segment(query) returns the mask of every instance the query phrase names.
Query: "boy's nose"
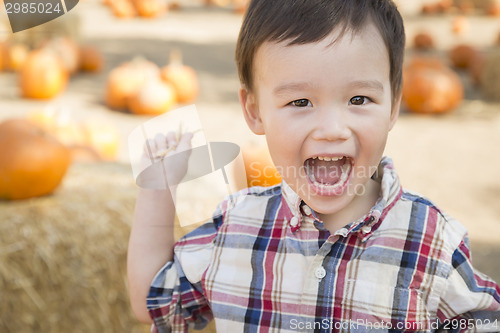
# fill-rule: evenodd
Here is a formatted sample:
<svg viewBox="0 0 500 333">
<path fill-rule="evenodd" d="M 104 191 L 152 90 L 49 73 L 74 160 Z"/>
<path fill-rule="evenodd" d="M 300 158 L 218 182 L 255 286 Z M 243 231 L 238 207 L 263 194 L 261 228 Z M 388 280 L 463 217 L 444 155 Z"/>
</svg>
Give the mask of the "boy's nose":
<svg viewBox="0 0 500 333">
<path fill-rule="evenodd" d="M 331 108 L 327 110 L 322 110 L 316 115 L 315 124 L 316 125 L 313 133 L 312 138 L 316 140 L 320 140 L 335 141 L 339 140 L 343 141 L 347 140 L 351 136 L 351 132 L 346 119 L 345 115 L 342 111 L 338 110 L 332 110 Z"/>
</svg>

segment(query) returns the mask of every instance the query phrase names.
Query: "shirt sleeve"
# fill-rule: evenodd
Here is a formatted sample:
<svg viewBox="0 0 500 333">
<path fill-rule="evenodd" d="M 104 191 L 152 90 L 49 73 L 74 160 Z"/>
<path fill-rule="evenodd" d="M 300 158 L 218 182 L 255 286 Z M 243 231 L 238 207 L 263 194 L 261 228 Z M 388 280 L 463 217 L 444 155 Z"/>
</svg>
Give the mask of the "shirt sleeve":
<svg viewBox="0 0 500 333">
<path fill-rule="evenodd" d="M 201 280 L 203 275 L 209 264 L 213 248 L 213 240 L 222 221 L 222 214 L 215 214 L 213 219 L 181 238 L 174 246 L 174 256 L 173 261 L 167 262 L 165 266 L 158 272 L 153 281 L 147 299 L 148 310 L 154 322 L 152 332 L 162 333 L 167 332 L 186 332 L 190 329 L 201 329 L 206 326 L 213 316 L 203 291 Z"/>
<path fill-rule="evenodd" d="M 500 288 L 492 279 L 473 268 L 471 261 L 470 249 L 468 237 L 466 235 L 457 248 L 453 253 L 452 258 L 452 267 L 451 272 L 448 278 L 446 288 L 443 293 L 438 311 L 438 316 L 441 326 L 449 332 L 500 332 Z"/>
</svg>

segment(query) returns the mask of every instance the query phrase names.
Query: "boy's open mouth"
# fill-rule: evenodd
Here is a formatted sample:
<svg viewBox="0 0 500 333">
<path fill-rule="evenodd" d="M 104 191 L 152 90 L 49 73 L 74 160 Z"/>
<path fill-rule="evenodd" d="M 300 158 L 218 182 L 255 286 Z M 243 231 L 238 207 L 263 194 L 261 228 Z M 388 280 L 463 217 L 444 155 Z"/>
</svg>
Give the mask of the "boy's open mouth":
<svg viewBox="0 0 500 333">
<path fill-rule="evenodd" d="M 327 156 L 316 156 L 305 160 L 304 165 L 309 182 L 313 185 L 313 189 L 318 193 L 324 195 L 338 195 L 342 193 L 350 177 L 353 162 L 352 158 L 345 156 L 339 156 L 335 157 Z"/>
</svg>

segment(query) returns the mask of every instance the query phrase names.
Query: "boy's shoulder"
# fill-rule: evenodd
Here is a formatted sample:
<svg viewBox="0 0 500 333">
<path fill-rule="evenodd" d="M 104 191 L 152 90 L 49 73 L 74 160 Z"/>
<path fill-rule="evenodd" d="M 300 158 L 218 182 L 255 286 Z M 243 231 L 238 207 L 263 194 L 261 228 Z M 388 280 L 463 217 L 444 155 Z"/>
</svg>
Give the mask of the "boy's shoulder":
<svg viewBox="0 0 500 333">
<path fill-rule="evenodd" d="M 409 214 L 410 225 L 408 227 L 424 228 L 428 232 L 433 229 L 435 235 L 451 247 L 455 249 L 467 236 L 467 230 L 463 224 L 445 211 L 427 197 L 416 192 L 405 188 L 402 192 L 400 203 L 405 206 Z M 399 211 L 396 206 L 391 215 L 397 215 Z"/>
</svg>

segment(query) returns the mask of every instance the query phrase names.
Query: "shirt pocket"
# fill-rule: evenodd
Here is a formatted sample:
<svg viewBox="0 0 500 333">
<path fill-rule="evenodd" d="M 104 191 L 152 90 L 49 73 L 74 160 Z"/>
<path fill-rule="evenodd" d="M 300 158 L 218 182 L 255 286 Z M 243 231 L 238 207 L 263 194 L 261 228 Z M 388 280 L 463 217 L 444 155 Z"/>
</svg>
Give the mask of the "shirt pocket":
<svg viewBox="0 0 500 333">
<path fill-rule="evenodd" d="M 342 301 L 342 314 L 343 319 L 351 322 L 355 322 L 359 327 L 360 332 L 365 330 L 361 327 L 365 325 L 368 330 L 373 329 L 387 330 L 391 329 L 403 332 L 426 332 L 430 331 L 430 315 L 426 305 L 424 295 L 421 290 L 396 286 L 392 286 L 387 284 L 357 279 L 348 279 L 344 285 L 344 289 Z"/>
</svg>

